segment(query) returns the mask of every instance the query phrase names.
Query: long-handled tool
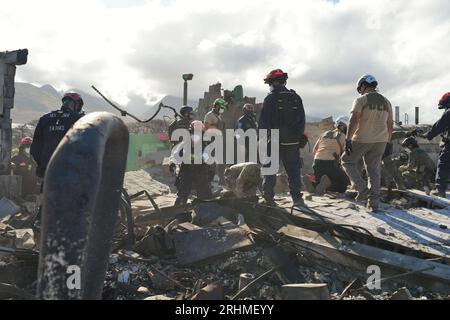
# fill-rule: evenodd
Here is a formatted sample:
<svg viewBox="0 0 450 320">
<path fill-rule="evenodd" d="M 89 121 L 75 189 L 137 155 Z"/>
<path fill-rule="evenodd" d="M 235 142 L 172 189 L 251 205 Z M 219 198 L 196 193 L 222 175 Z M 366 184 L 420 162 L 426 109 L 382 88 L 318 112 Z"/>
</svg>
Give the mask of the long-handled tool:
<svg viewBox="0 0 450 320">
<path fill-rule="evenodd" d="M 119 107 L 102 94 L 96 87 L 92 85 L 92 89 L 104 99 L 110 105 L 121 113 L 121 116 L 128 116 L 134 119 L 140 123 L 147 123 L 151 121 L 158 115 L 162 108 L 166 108 L 171 110 L 175 113 L 175 117 L 180 117 L 180 114 L 172 107 L 164 105 L 162 102 L 159 104 L 158 108 L 153 116 L 148 119 L 144 120 L 140 119 L 134 115 L 129 113 L 129 112 Z"/>
</svg>

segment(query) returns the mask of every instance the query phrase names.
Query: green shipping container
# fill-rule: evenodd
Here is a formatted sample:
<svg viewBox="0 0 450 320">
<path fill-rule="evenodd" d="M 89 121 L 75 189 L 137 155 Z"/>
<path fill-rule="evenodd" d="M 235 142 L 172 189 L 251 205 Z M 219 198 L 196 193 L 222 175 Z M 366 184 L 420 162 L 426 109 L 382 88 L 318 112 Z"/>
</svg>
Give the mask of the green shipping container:
<svg viewBox="0 0 450 320">
<path fill-rule="evenodd" d="M 149 134 L 130 134 L 128 155 L 127 160 L 127 171 L 135 171 L 143 168 L 145 165 L 142 160 L 147 156 L 158 151 L 169 150 L 170 144 L 167 142 L 160 141 L 157 136 L 157 134 L 151 133 Z"/>
</svg>

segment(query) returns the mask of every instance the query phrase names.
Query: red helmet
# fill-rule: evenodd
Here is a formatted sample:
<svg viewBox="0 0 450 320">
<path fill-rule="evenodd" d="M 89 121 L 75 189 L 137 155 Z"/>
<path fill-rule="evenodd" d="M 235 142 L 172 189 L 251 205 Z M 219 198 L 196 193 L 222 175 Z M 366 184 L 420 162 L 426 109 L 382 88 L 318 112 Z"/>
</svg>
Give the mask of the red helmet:
<svg viewBox="0 0 450 320">
<path fill-rule="evenodd" d="M 276 80 L 285 81 L 288 79 L 288 74 L 284 72 L 280 69 L 276 69 L 269 72 L 264 80 L 264 83 L 268 84 Z"/>
<path fill-rule="evenodd" d="M 438 108 L 441 109 L 445 109 L 450 108 L 450 92 L 445 94 L 444 94 L 440 100 L 439 99 Z"/>
<path fill-rule="evenodd" d="M 79 107 L 82 107 L 84 104 L 83 100 L 79 94 L 77 93 L 71 92 L 67 92 L 69 93 L 65 93 L 62 99 L 63 102 L 69 99 L 77 103 L 79 103 Z"/>
<path fill-rule="evenodd" d="M 26 137 L 22 139 L 21 140 L 21 145 L 27 145 L 31 144 L 33 140 L 32 139 L 31 137 Z"/>
</svg>

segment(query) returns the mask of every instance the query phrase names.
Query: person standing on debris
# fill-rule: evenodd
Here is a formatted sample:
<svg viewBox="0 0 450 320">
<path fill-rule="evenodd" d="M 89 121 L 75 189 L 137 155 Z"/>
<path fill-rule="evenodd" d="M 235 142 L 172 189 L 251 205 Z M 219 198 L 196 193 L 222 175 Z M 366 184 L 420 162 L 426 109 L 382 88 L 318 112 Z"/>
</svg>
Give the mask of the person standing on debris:
<svg viewBox="0 0 450 320">
<path fill-rule="evenodd" d="M 225 128 L 225 123 L 222 118 L 222 115 L 225 111 L 228 105 L 228 103 L 222 98 L 218 98 L 214 101 L 213 105 L 212 110 L 205 115 L 204 122 L 205 126 L 205 130 L 213 129 L 214 128 L 224 132 Z"/>
<path fill-rule="evenodd" d="M 243 107 L 243 115 L 238 119 L 236 123 L 235 130 L 243 130 L 245 134 L 245 132 L 250 129 L 257 130 L 258 124 L 256 120 L 256 116 L 255 105 L 246 103 Z M 250 161 L 249 154 L 250 145 L 249 147 L 249 142 L 246 138 L 245 145 L 245 150 L 242 151 L 245 152 L 245 162 Z M 236 139 L 238 140 L 242 137 L 236 132 Z M 238 152 L 242 152 L 239 149 Z M 237 157 L 237 151 L 236 154 Z"/>
<path fill-rule="evenodd" d="M 313 153 L 314 161 L 313 166 L 315 179 L 318 183 L 312 183 L 308 176 L 304 176 L 303 182 L 307 191 L 311 193 L 315 193 L 320 195 L 327 191 L 342 193 L 346 191 L 349 181 L 347 176 L 341 167 L 340 159 L 344 152 L 345 138 L 347 131 L 347 126 L 349 120 L 347 116 L 339 116 L 335 122 L 335 129 L 326 132 L 319 137 L 313 149 Z"/>
<path fill-rule="evenodd" d="M 71 93 L 66 93 L 62 99 L 62 106 L 60 110 L 53 111 L 45 115 L 40 118 L 34 133 L 33 141 L 30 150 L 32 156 L 37 164 L 37 177 L 44 178 L 46 169 L 51 157 L 62 139 L 69 130 L 80 118 L 84 116 L 84 112 L 81 111 L 84 104 L 83 100 L 79 94 L 70 92 Z"/>
<path fill-rule="evenodd" d="M 11 158 L 11 163 L 12 171 L 14 175 L 22 176 L 22 196 L 25 197 L 28 195 L 35 194 L 37 185 L 36 172 L 36 165 L 32 158 L 30 154 L 30 147 L 32 143 L 32 137 L 24 137 L 21 141 L 18 154 Z"/>
<path fill-rule="evenodd" d="M 206 144 L 203 141 L 203 134 L 204 126 L 201 121 L 196 120 L 191 123 L 190 129 L 191 133 L 191 141 L 180 143 L 172 152 L 170 159 L 171 164 L 170 165 L 171 171 L 174 171 L 174 166 L 179 165 L 180 167 L 176 185 L 178 190 L 177 197 L 175 204 L 177 206 L 186 204 L 193 188 L 197 193 L 197 197 L 202 200 L 210 199 L 212 195 L 208 179 L 208 166 L 206 163 L 207 159 L 205 159 L 208 155 L 202 154 L 202 164 L 194 164 L 195 156 L 194 150 L 196 145 L 201 144 L 202 151 Z M 175 156 L 182 153 L 183 148 L 191 148 L 191 158 L 189 163 L 178 163 Z"/>
<path fill-rule="evenodd" d="M 177 117 L 173 122 L 169 124 L 168 131 L 169 139 L 171 139 L 173 132 L 178 129 L 184 129 L 189 130 L 191 122 L 196 119 L 195 118 L 195 114 L 193 108 L 189 106 L 183 106 L 180 110 L 180 116 L 182 117 Z M 175 146 L 178 142 L 176 141 L 172 141 L 172 146 Z"/>
<path fill-rule="evenodd" d="M 436 189 L 432 191 L 432 194 L 441 197 L 446 198 L 446 194 L 450 172 L 450 102 L 450 92 L 443 95 L 438 104 L 438 109 L 444 109 L 445 111 L 441 117 L 433 126 L 430 131 L 422 136 L 430 141 L 438 135 L 442 135 L 442 141 L 440 145 L 441 149 L 439 156 L 435 181 Z"/>
<path fill-rule="evenodd" d="M 300 169 L 301 165 L 300 152 L 300 148 L 305 146 L 305 113 L 301 97 L 293 90 L 288 90 L 286 86 L 288 74 L 279 69 L 275 69 L 267 75 L 264 81 L 270 88 L 270 92 L 264 101 L 259 122 L 259 130 L 265 130 L 278 129 L 280 141 L 279 156 L 280 160 L 283 164 L 287 174 L 289 187 L 291 196 L 295 205 L 300 206 L 304 205 L 301 191 L 301 174 Z M 266 204 L 274 205 L 274 190 L 276 182 L 276 175 L 264 176 L 263 189 L 263 193 Z M 269 143 L 268 150 L 270 150 L 270 140 Z"/>
<path fill-rule="evenodd" d="M 213 104 L 212 110 L 206 114 L 204 118 L 205 130 L 217 130 L 221 132 L 223 139 L 223 146 L 226 146 L 225 135 L 225 123 L 222 118 L 223 113 L 224 113 L 228 106 L 228 103 L 222 98 L 217 98 Z M 219 178 L 219 185 L 225 185 L 225 180 L 224 173 L 226 166 L 225 161 L 226 155 L 224 151 L 224 159 L 222 164 L 215 164 L 215 171 Z M 226 148 L 223 149 L 225 152 Z"/>
<path fill-rule="evenodd" d="M 371 75 L 364 75 L 357 81 L 357 91 L 361 96 L 354 101 L 348 130 L 345 145 L 345 153 L 342 158 L 342 165 L 357 192 L 356 200 L 364 200 L 368 198 L 367 207 L 373 211 L 377 211 L 379 206 L 381 175 L 381 166 L 382 158 L 385 152 L 387 143 L 391 141 L 393 126 L 392 106 L 388 99 L 377 92 L 378 81 Z M 357 165 L 363 158 L 370 186 L 370 190 L 362 177 Z"/>
<path fill-rule="evenodd" d="M 69 130 L 84 114 L 82 110 L 84 103 L 82 97 L 77 93 L 69 92 L 64 95 L 62 99 L 62 105 L 60 110 L 53 111 L 41 117 L 39 120 L 33 136 L 33 141 L 30 148 L 30 152 L 37 165 L 36 173 L 39 178 L 43 180 L 47 166 L 54 152 L 62 139 Z M 39 225 L 41 217 L 41 211 L 42 207 L 40 205 L 36 221 L 37 225 Z M 43 183 L 41 183 L 40 192 L 43 193 Z"/>
<path fill-rule="evenodd" d="M 408 164 L 400 166 L 399 169 L 406 182 L 407 188 L 424 189 L 428 195 L 430 192 L 430 186 L 434 181 L 434 177 L 436 173 L 436 165 L 426 151 L 419 147 L 417 140 L 413 137 L 408 137 L 402 142 L 402 146 L 406 149 L 409 154 Z"/>
</svg>

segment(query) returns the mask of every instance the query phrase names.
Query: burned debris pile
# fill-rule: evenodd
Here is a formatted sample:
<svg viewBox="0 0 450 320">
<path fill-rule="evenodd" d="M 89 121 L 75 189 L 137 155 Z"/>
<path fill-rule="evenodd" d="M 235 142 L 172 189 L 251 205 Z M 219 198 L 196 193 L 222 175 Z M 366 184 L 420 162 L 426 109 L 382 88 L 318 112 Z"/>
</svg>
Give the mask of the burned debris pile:
<svg viewBox="0 0 450 320">
<path fill-rule="evenodd" d="M 306 196 L 306 207 L 293 210 L 287 197 L 279 196 L 275 206 L 268 206 L 249 199 L 217 198 L 207 201 L 196 200 L 185 206 L 172 207 L 174 196 L 164 183 L 154 181 L 148 192 L 139 192 L 135 189 L 125 197 L 104 283 L 102 299 L 178 300 L 185 299 L 334 299 L 380 300 L 385 299 L 448 299 L 450 292 L 450 235 L 448 229 L 449 202 L 415 191 L 386 193 L 382 213 L 370 214 L 355 201 L 333 194 L 321 196 Z M 33 223 L 37 208 L 28 202 L 16 203 L 5 198 L 1 200 L 0 241 L 0 297 L 4 299 L 33 299 L 36 289 L 39 229 Z M 149 170 L 127 174 L 125 185 L 146 186 L 138 183 Z M 153 172 L 166 170 L 162 167 Z M 378 267 L 380 277 L 376 278 Z M 123 213 L 128 210 L 132 215 Z"/>
</svg>

